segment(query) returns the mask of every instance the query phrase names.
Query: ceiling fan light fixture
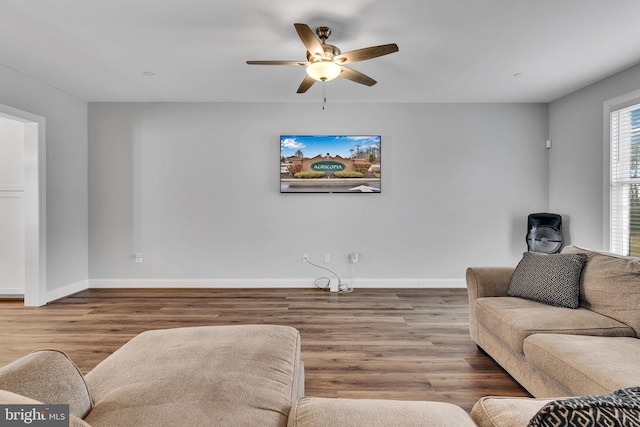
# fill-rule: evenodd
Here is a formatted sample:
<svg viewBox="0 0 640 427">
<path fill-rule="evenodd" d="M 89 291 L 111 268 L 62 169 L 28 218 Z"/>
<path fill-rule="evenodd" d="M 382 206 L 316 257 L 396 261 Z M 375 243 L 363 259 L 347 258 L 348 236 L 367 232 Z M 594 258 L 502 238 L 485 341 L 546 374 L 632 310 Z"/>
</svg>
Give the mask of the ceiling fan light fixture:
<svg viewBox="0 0 640 427">
<path fill-rule="evenodd" d="M 340 75 L 341 71 L 341 67 L 333 62 L 329 61 L 317 61 L 319 62 L 314 62 L 307 66 L 306 69 L 307 74 L 312 78 L 318 81 L 329 81 L 334 79 Z"/>
<path fill-rule="evenodd" d="M 298 88 L 297 93 L 305 93 L 317 81 L 327 81 L 341 77 L 359 84 L 370 86 L 377 84 L 375 80 L 362 73 L 344 65 L 375 58 L 393 53 L 398 51 L 398 47 L 395 43 L 368 47 L 354 50 L 342 54 L 339 48 L 325 42 L 332 31 L 327 27 L 318 27 L 315 35 L 308 25 L 300 23 L 293 24 L 299 37 L 306 49 L 306 61 L 247 61 L 247 64 L 266 65 L 305 66 L 307 74 Z"/>
</svg>

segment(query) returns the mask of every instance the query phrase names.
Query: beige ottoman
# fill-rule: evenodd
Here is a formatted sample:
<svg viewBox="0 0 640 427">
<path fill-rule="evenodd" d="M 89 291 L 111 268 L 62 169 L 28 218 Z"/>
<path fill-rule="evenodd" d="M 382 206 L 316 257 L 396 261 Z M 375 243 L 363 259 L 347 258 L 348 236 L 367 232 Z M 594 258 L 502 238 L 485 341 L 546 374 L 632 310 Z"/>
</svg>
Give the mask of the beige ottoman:
<svg viewBox="0 0 640 427">
<path fill-rule="evenodd" d="M 93 427 L 138 426 L 168 427 L 185 426 L 263 426 L 284 427 L 292 404 L 303 394 L 303 367 L 300 361 L 300 334 L 292 327 L 269 325 L 210 326 L 147 331 L 137 336 L 111 355 L 85 376 L 94 402 L 93 408 L 85 420 Z"/>
</svg>

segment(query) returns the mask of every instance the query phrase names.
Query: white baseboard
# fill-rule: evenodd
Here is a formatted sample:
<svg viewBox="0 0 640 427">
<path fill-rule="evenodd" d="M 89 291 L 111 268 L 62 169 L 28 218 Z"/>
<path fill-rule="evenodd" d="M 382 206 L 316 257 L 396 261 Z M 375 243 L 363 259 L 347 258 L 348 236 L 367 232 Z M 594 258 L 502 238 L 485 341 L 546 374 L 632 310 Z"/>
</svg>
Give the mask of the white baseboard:
<svg viewBox="0 0 640 427">
<path fill-rule="evenodd" d="M 88 288 L 221 288 L 314 288 L 314 279 L 89 279 Z M 396 279 L 392 278 L 382 279 L 368 279 L 364 278 L 353 281 L 353 288 L 466 288 L 466 279 Z M 351 279 L 343 278 L 343 283 L 352 283 Z"/>
<path fill-rule="evenodd" d="M 87 289 L 89 288 L 89 280 L 85 280 L 79 282 L 62 287 L 62 288 L 50 291 L 47 291 L 46 297 L 47 302 L 49 302 L 57 300 Z"/>
<path fill-rule="evenodd" d="M 24 292 L 25 292 L 24 288 L 0 288 L 0 297 L 15 298 L 23 298 L 24 296 Z"/>
<path fill-rule="evenodd" d="M 236 288 L 240 289 L 245 288 L 262 289 L 277 288 L 314 288 L 314 279 L 90 279 L 65 286 L 61 288 L 47 292 L 47 302 L 54 301 L 87 289 L 114 288 L 124 289 L 129 288 L 197 288 L 206 289 L 227 288 L 231 289 Z M 364 278 L 353 281 L 348 278 L 343 278 L 343 283 L 352 284 L 353 288 L 383 288 L 396 289 L 410 288 L 414 289 L 425 288 L 466 288 L 466 283 L 464 279 L 412 279 L 400 278 L 370 279 Z M 12 295 L 12 297 L 22 297 L 22 295 Z"/>
<path fill-rule="evenodd" d="M 353 284 L 354 287 L 369 288 L 453 288 L 466 288 L 466 279 L 408 279 L 404 278 L 400 279 L 369 279 L 365 278 L 359 279 L 356 278 Z M 349 283 L 349 280 L 344 280 Z"/>
</svg>

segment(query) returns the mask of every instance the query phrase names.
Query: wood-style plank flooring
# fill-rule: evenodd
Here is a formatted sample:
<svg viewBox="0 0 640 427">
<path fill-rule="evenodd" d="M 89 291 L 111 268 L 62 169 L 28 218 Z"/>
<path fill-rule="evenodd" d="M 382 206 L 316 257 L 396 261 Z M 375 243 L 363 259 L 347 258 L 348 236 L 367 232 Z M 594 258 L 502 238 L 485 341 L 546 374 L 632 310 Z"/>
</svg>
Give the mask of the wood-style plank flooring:
<svg viewBox="0 0 640 427">
<path fill-rule="evenodd" d="M 293 326 L 300 331 L 302 339 L 302 358 L 305 364 L 306 392 L 308 396 L 448 401 L 469 410 L 479 397 L 488 395 L 529 396 L 526 392 L 492 360 L 478 350 L 468 334 L 468 303 L 466 289 L 356 289 L 352 294 L 334 294 L 314 289 L 96 289 L 88 290 L 39 308 L 24 307 L 21 300 L 0 300 L 0 367 L 38 348 L 56 348 L 66 352 L 84 374 L 135 335 L 145 330 L 199 325 L 276 324 Z"/>
</svg>

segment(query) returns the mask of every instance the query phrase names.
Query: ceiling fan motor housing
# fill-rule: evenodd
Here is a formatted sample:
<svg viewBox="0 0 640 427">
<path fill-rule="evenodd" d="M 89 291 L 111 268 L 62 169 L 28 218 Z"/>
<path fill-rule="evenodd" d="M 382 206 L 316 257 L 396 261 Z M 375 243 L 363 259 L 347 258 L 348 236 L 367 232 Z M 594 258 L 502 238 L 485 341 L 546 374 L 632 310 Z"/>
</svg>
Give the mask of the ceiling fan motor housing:
<svg viewBox="0 0 640 427">
<path fill-rule="evenodd" d="M 528 225 L 526 238 L 528 251 L 545 253 L 550 254 L 560 252 L 563 246 L 562 225 L 562 218 L 560 215 L 551 213 L 536 213 L 528 215 Z"/>
<path fill-rule="evenodd" d="M 328 61 L 332 61 L 334 57 L 340 55 L 341 53 L 340 49 L 330 44 L 324 43 L 322 45 L 324 52 L 322 56 L 315 56 L 308 51 L 306 55 L 309 62 Z"/>
</svg>

